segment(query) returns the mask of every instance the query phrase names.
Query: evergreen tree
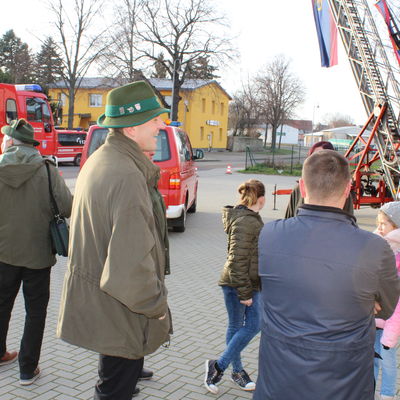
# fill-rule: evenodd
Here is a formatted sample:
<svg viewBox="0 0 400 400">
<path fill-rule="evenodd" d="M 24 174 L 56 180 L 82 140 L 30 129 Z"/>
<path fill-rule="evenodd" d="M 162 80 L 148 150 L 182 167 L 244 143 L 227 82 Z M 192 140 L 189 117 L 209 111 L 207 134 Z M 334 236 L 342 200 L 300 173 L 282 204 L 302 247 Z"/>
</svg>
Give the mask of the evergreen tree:
<svg viewBox="0 0 400 400">
<path fill-rule="evenodd" d="M 164 57 L 164 55 L 161 51 L 158 56 L 156 61 L 153 62 L 154 71 L 151 76 L 153 77 L 151 78 L 167 78 L 168 72 L 166 65 L 166 61 Z"/>
<path fill-rule="evenodd" d="M 57 45 L 51 37 L 48 37 L 42 44 L 40 52 L 36 55 L 35 62 L 35 71 L 34 71 L 36 82 L 41 85 L 45 92 L 47 93 L 49 84 L 57 81 L 61 79 L 63 71 L 63 62 L 58 52 Z"/>
<path fill-rule="evenodd" d="M 212 80 L 217 78 L 220 76 L 214 75 L 218 68 L 209 64 L 209 58 L 205 56 L 200 56 L 195 60 L 189 63 L 188 68 L 186 74 L 186 78 L 193 79 L 197 79 Z"/>
<path fill-rule="evenodd" d="M 22 42 L 21 39 L 16 36 L 13 30 L 8 30 L 0 40 L 0 67 L 4 73 L 8 74 L 12 83 L 26 83 L 32 81 L 32 74 L 33 66 L 32 57 L 28 45 Z"/>
<path fill-rule="evenodd" d="M 2 69 L 0 69 L 0 83 L 12 83 L 12 80 L 11 75 L 7 72 L 2 71 Z"/>
</svg>

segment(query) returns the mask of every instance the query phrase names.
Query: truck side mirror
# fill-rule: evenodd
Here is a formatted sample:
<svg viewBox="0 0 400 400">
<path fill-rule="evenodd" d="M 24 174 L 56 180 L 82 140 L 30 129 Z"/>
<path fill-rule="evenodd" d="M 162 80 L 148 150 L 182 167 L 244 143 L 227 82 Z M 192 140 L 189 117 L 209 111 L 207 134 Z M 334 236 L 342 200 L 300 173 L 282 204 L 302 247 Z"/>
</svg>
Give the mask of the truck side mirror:
<svg viewBox="0 0 400 400">
<path fill-rule="evenodd" d="M 203 159 L 204 157 L 204 151 L 200 149 L 196 149 L 195 154 L 193 157 L 194 161 L 195 160 Z"/>
<path fill-rule="evenodd" d="M 44 131 L 48 133 L 52 132 L 52 127 L 50 123 L 44 123 Z"/>
</svg>

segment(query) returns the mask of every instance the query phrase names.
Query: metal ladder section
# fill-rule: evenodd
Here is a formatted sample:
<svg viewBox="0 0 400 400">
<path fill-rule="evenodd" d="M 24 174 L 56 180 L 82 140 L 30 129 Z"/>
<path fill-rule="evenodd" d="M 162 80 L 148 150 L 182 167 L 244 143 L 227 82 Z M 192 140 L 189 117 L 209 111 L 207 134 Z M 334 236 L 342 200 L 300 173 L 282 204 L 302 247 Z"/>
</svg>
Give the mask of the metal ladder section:
<svg viewBox="0 0 400 400">
<path fill-rule="evenodd" d="M 397 154 L 400 143 L 400 128 L 399 124 L 400 114 L 400 100 L 399 71 L 394 68 L 395 60 L 391 63 L 381 40 L 370 9 L 366 0 L 328 0 L 351 66 L 367 115 L 374 113 L 378 116 L 380 107 L 385 104 L 387 109 L 379 125 L 375 139 L 383 169 L 383 177 L 394 199 L 400 199 L 400 159 Z"/>
</svg>

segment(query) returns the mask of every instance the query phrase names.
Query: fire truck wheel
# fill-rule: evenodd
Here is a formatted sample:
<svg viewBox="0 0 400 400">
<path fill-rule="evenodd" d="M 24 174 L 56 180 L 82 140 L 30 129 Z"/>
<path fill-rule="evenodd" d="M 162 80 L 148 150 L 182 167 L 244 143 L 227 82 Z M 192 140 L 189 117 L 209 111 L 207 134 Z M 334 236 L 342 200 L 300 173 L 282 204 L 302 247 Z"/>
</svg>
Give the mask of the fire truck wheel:
<svg viewBox="0 0 400 400">
<path fill-rule="evenodd" d="M 74 161 L 74 165 L 79 166 L 80 166 L 81 158 L 81 154 L 79 154 L 75 157 Z"/>
</svg>

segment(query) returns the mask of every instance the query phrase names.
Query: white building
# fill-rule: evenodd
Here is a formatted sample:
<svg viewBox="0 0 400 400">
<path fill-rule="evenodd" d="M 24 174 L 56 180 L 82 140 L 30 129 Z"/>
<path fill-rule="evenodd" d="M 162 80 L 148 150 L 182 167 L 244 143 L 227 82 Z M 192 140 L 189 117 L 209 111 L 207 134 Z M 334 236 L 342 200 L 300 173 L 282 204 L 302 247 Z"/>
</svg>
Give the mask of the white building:
<svg viewBox="0 0 400 400">
<path fill-rule="evenodd" d="M 277 131 L 276 140 L 276 144 L 279 145 L 279 143 L 284 144 L 303 144 L 303 137 L 306 132 L 311 132 L 312 128 L 312 120 L 287 120 L 284 124 L 278 127 Z M 267 133 L 267 139 L 266 143 L 270 144 L 272 140 L 272 129 L 269 125 Z M 265 134 L 265 125 L 259 128 L 260 137 L 264 142 Z"/>
<path fill-rule="evenodd" d="M 348 147 L 350 143 L 354 140 L 361 131 L 362 127 L 358 126 L 345 126 L 347 127 L 329 128 L 318 132 L 308 133 L 304 135 L 304 145 L 310 147 L 315 143 L 319 141 L 329 141 L 337 147 Z M 363 138 L 369 137 L 371 130 L 366 130 L 363 134 Z"/>
</svg>

